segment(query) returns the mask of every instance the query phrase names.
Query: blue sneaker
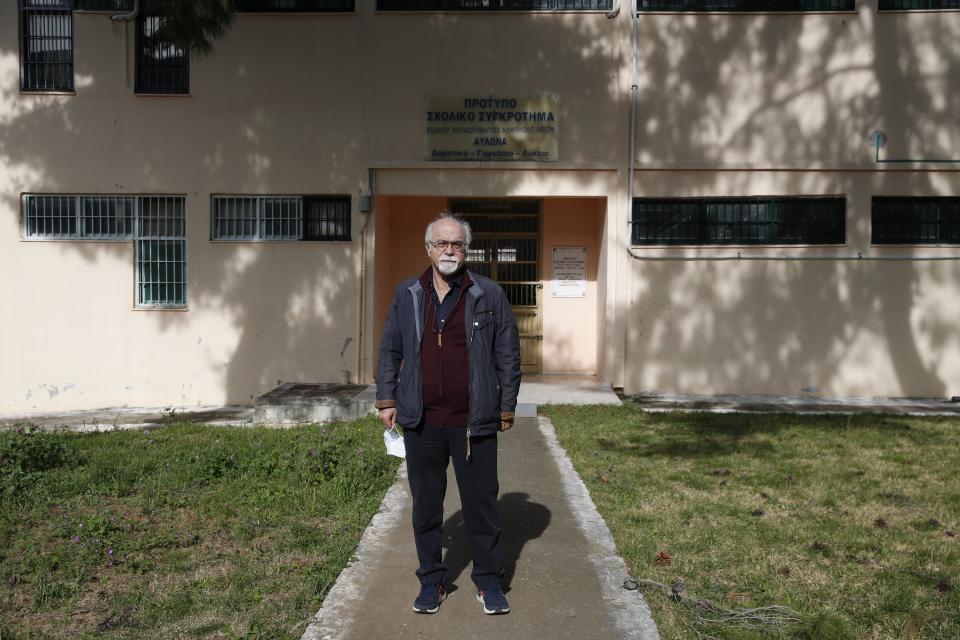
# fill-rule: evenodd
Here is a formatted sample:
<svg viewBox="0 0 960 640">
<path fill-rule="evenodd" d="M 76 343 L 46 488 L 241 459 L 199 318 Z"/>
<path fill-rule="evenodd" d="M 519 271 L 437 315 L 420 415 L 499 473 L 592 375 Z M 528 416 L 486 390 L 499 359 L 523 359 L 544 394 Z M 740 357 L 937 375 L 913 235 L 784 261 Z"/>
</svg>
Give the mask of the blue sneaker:
<svg viewBox="0 0 960 640">
<path fill-rule="evenodd" d="M 447 594 L 442 584 L 438 583 L 421 584 L 421 590 L 413 606 L 413 610 L 418 613 L 433 614 L 439 610 L 440 603 L 446 598 Z"/>
<path fill-rule="evenodd" d="M 483 604 L 483 610 L 485 614 L 492 615 L 498 615 L 510 613 L 510 608 L 507 599 L 506 599 L 500 586 L 494 586 L 486 589 L 478 589 L 477 594 L 477 600 Z"/>
</svg>

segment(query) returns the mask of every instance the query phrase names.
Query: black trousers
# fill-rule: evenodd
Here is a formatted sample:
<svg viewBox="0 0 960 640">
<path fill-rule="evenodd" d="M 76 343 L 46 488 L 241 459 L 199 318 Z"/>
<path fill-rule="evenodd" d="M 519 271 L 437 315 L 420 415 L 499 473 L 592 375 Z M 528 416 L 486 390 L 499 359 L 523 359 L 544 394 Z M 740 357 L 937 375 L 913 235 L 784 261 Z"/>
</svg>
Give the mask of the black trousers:
<svg viewBox="0 0 960 640">
<path fill-rule="evenodd" d="M 482 589 L 500 585 L 503 578 L 500 519 L 496 504 L 499 488 L 497 473 L 497 434 L 471 438 L 471 457 L 466 459 L 466 427 L 437 427 L 421 424 L 415 429 L 404 429 L 404 436 L 409 484 L 413 500 L 413 528 L 419 563 L 416 573 L 422 584 L 445 582 L 447 569 L 442 560 L 443 522 L 443 503 L 446 491 L 448 460 L 452 459 L 463 510 L 464 521 L 473 563 L 471 577 L 476 586 Z"/>
</svg>

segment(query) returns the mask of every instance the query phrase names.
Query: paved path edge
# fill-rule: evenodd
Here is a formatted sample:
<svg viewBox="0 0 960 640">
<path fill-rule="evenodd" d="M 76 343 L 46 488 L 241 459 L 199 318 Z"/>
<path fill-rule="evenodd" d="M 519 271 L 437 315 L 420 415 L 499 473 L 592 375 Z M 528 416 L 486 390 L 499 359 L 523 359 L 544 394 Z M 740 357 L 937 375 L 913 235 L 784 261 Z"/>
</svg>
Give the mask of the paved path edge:
<svg viewBox="0 0 960 640">
<path fill-rule="evenodd" d="M 584 531 L 589 550 L 589 558 L 597 573 L 602 590 L 601 595 L 614 616 L 615 623 L 624 640 L 659 640 L 660 636 L 649 607 L 639 591 L 629 591 L 623 588 L 623 583 L 630 575 L 624 560 L 619 555 L 609 529 L 592 500 L 585 484 L 575 470 L 565 450 L 559 442 L 553 425 L 549 418 L 540 415 L 537 419 L 539 428 L 546 440 L 563 480 L 565 493 L 580 527 Z"/>
<path fill-rule="evenodd" d="M 344 637 L 352 624 L 357 602 L 361 599 L 365 575 L 376 566 L 378 552 L 393 542 L 387 537 L 388 531 L 395 525 L 406 503 L 407 468 L 405 461 L 398 469 L 395 479 L 361 538 L 355 553 L 355 559 L 342 571 L 324 599 L 320 609 L 315 613 L 300 640 L 338 640 Z"/>
</svg>

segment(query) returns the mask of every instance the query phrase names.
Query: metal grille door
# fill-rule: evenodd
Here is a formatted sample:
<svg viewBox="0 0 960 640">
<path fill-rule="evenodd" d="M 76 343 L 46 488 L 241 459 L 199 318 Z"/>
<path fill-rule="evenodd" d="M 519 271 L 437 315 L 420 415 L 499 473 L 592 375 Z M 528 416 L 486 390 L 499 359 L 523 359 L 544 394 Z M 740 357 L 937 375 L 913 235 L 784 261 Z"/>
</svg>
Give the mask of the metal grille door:
<svg viewBox="0 0 960 640">
<path fill-rule="evenodd" d="M 473 231 L 473 241 L 467 254 L 467 267 L 473 271 L 491 278 L 503 288 L 516 316 L 520 336 L 521 364 L 523 372 L 539 372 L 542 367 L 542 284 L 540 278 L 540 202 L 532 200 L 490 201 L 486 200 L 451 202 L 451 210 L 462 215 L 470 224 Z"/>
</svg>

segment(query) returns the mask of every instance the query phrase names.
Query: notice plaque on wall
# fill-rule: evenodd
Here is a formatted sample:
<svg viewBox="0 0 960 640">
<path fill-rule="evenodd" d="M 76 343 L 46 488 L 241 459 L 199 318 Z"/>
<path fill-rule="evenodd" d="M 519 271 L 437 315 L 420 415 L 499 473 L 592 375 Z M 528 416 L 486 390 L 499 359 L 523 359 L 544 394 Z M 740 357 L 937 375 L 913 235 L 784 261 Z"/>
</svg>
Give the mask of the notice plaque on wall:
<svg viewBox="0 0 960 640">
<path fill-rule="evenodd" d="M 530 95 L 508 95 L 426 96 L 424 100 L 425 158 L 432 161 L 519 161 L 558 162 L 558 95 L 548 93 Z"/>
<path fill-rule="evenodd" d="M 553 247 L 553 268 L 552 293 L 553 297 L 586 297 L 586 269 L 587 247 Z"/>
</svg>

